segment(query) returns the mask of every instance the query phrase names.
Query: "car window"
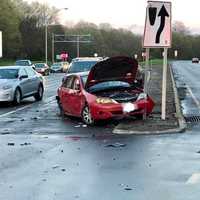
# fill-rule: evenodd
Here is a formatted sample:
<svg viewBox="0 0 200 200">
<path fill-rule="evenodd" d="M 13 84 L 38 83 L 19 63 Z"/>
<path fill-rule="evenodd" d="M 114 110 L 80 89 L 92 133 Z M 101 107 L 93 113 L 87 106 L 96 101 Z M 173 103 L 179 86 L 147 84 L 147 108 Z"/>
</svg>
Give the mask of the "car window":
<svg viewBox="0 0 200 200">
<path fill-rule="evenodd" d="M 75 90 L 80 90 L 80 82 L 78 78 L 75 78 L 73 82 L 72 89 Z"/>
<path fill-rule="evenodd" d="M 72 85 L 74 78 L 73 76 L 70 76 L 66 78 L 62 85 L 62 87 L 63 87 L 71 89 L 73 88 L 73 83 Z"/>
<path fill-rule="evenodd" d="M 75 73 L 79 72 L 90 71 L 90 69 L 98 62 L 96 61 L 74 61 L 70 64 L 68 73 Z"/>
<path fill-rule="evenodd" d="M 22 68 L 22 69 L 19 70 L 19 77 L 28 75 L 26 71 Z"/>
<path fill-rule="evenodd" d="M 35 71 L 30 67 L 28 67 L 25 69 L 28 75 L 28 77 L 31 77 L 36 75 Z"/>
<path fill-rule="evenodd" d="M 0 69 L 0 79 L 16 79 L 18 75 L 18 69 Z"/>
</svg>

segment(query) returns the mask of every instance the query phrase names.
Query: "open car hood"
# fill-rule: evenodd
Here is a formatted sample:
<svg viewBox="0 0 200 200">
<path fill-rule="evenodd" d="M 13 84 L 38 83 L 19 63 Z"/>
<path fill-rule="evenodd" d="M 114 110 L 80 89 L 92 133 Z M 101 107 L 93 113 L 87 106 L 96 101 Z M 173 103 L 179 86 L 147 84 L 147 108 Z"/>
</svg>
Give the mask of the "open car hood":
<svg viewBox="0 0 200 200">
<path fill-rule="evenodd" d="M 85 86 L 86 89 L 100 82 L 111 81 L 124 81 L 129 83 L 133 83 L 136 77 L 137 70 L 138 68 L 138 61 L 130 57 L 120 56 L 117 57 L 112 57 L 97 63 L 97 64 L 94 65 L 90 71 Z"/>
</svg>

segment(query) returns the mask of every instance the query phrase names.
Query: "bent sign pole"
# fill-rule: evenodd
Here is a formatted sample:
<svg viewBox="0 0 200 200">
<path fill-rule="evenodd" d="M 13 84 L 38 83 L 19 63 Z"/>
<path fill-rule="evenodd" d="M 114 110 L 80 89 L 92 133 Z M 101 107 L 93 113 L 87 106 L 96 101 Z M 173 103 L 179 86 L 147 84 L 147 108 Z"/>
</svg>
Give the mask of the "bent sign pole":
<svg viewBox="0 0 200 200">
<path fill-rule="evenodd" d="M 167 74 L 167 51 L 171 46 L 171 2 L 159 1 L 148 1 L 148 3 L 146 11 L 146 17 L 144 33 L 143 42 L 143 47 L 146 48 L 164 48 L 163 65 L 163 75 L 162 94 L 162 100 L 161 117 L 164 121 L 166 118 L 166 96 Z"/>
</svg>

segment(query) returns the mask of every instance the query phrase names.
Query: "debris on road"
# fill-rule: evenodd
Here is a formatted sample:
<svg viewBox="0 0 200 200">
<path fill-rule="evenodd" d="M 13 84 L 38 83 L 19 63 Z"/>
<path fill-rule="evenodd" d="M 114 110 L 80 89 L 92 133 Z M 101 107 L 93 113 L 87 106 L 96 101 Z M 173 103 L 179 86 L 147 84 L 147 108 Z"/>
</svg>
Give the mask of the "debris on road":
<svg viewBox="0 0 200 200">
<path fill-rule="evenodd" d="M 25 119 L 21 119 L 20 121 L 25 121 Z"/>
<path fill-rule="evenodd" d="M 28 143 L 26 142 L 19 145 L 24 146 L 31 145 L 31 143 Z"/>
<path fill-rule="evenodd" d="M 54 169 L 61 167 L 58 165 L 56 165 L 51 168 Z"/>
<path fill-rule="evenodd" d="M 129 191 L 133 190 L 133 189 L 129 187 L 125 187 L 124 190 Z"/>
<path fill-rule="evenodd" d="M 200 152 L 200 150 L 195 153 L 198 153 L 199 155 Z"/>
<path fill-rule="evenodd" d="M 65 169 L 61 169 L 61 171 L 65 172 L 67 170 Z"/>
<path fill-rule="evenodd" d="M 113 148 L 125 147 L 126 145 L 127 144 L 119 143 L 118 142 L 116 143 L 105 145 L 105 147 L 115 147 Z"/>
<path fill-rule="evenodd" d="M 11 134 L 8 130 L 4 130 L 6 131 L 1 132 L 1 135 L 6 135 Z"/>
<path fill-rule="evenodd" d="M 61 154 L 62 153 L 65 151 L 61 150 Z"/>
<path fill-rule="evenodd" d="M 10 146 L 14 146 L 16 144 L 14 143 L 9 143 L 6 145 Z"/>
</svg>

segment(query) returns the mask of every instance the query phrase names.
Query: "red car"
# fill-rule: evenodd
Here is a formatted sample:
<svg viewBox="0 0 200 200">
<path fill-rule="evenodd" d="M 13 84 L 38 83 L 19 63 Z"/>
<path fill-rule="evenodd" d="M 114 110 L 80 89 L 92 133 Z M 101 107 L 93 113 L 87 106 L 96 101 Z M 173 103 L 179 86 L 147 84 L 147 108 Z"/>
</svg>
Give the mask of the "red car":
<svg viewBox="0 0 200 200">
<path fill-rule="evenodd" d="M 138 64 L 136 60 L 128 57 L 113 57 L 99 62 L 95 65 L 94 65 L 89 73 L 72 74 L 68 76 L 66 76 L 58 90 L 58 94 L 57 99 L 59 107 L 62 113 L 68 115 L 76 116 L 82 118 L 83 122 L 89 125 L 99 120 L 104 120 L 114 118 L 120 118 L 128 116 L 132 116 L 141 117 L 146 110 L 147 116 L 151 113 L 154 106 L 154 102 L 148 95 L 144 93 L 142 87 L 138 88 L 135 84 L 135 80 L 137 72 Z"/>
</svg>

